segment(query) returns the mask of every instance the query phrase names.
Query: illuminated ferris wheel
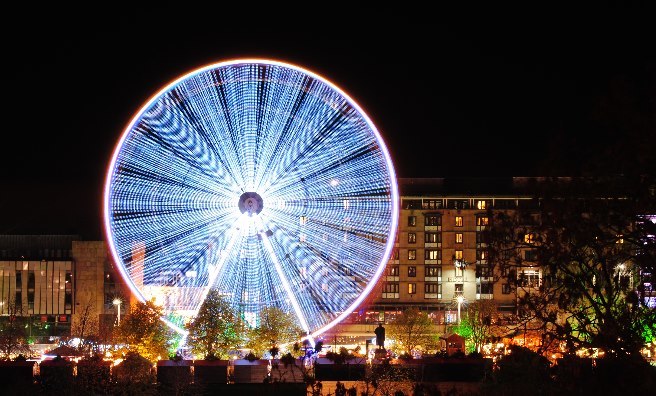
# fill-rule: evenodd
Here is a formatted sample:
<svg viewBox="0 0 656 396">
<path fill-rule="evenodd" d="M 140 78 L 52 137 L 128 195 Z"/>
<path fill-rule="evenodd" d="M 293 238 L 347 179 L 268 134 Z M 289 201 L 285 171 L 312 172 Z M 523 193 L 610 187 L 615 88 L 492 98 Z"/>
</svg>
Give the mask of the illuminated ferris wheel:
<svg viewBox="0 0 656 396">
<path fill-rule="evenodd" d="M 383 271 L 392 248 L 397 222 L 398 195 L 394 170 L 388 152 L 374 124 L 352 99 L 326 79 L 299 67 L 275 61 L 246 59 L 213 64 L 186 74 L 156 93 L 137 113 L 123 133 L 115 149 L 106 177 L 104 201 L 105 227 L 111 252 L 121 273 L 138 300 L 154 299 L 165 308 L 167 323 L 182 333 L 181 318 L 195 314 L 212 287 L 218 289 L 247 321 L 256 326 L 261 307 L 274 306 L 294 314 L 300 327 L 313 336 L 323 333 L 355 309 L 370 292 Z"/>
</svg>

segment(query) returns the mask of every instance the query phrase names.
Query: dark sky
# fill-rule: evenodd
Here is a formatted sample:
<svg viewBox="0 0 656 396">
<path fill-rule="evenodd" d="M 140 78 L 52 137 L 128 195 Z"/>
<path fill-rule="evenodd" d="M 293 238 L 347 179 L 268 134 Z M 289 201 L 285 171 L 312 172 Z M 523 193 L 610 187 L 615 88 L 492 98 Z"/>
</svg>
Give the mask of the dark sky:
<svg viewBox="0 0 656 396">
<path fill-rule="evenodd" d="M 18 27 L 2 26 L 5 100 L 3 115 L 5 138 L 0 157 L 0 233 L 76 233 L 91 239 L 101 238 L 101 191 L 110 154 L 124 127 L 147 98 L 176 77 L 204 64 L 245 56 L 271 58 L 299 64 L 328 78 L 349 93 L 361 105 L 377 125 L 387 143 L 400 177 L 483 177 L 487 176 L 580 175 L 583 164 L 600 153 L 611 156 L 623 134 L 653 133 L 656 110 L 655 33 L 651 10 L 618 8 L 536 8 L 480 9 L 468 3 L 460 8 L 437 5 L 435 10 L 416 8 L 386 8 L 338 2 L 302 8 L 272 2 L 265 7 L 251 2 L 226 8 L 209 8 L 186 1 L 182 7 L 159 2 L 153 7 L 109 6 L 104 9 L 68 9 L 59 4 L 45 9 L 29 5 L 6 14 Z"/>
</svg>

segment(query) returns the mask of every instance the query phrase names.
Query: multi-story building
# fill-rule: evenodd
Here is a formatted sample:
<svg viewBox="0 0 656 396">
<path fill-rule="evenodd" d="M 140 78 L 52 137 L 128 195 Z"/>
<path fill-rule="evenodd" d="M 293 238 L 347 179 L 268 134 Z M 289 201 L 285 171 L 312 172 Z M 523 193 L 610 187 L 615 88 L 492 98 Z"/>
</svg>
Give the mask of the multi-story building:
<svg viewBox="0 0 656 396">
<path fill-rule="evenodd" d="M 18 315 L 26 321 L 28 337 L 36 344 L 47 344 L 59 337 L 71 335 L 71 329 L 85 315 L 89 318 L 88 322 L 89 326 L 110 326 L 117 316 L 119 307 L 124 314 L 129 306 L 129 293 L 121 278 L 115 270 L 106 245 L 103 241 L 81 241 L 78 235 L 0 235 L 0 320 L 9 320 Z M 112 302 L 118 298 L 127 303 L 117 306 Z M 89 329 L 89 333 L 97 330 Z"/>
</svg>

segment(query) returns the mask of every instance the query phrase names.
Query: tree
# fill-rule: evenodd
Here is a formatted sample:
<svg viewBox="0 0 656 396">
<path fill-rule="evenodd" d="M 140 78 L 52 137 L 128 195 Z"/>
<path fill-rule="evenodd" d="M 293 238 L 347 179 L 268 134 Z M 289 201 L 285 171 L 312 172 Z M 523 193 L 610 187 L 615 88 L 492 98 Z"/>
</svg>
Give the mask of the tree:
<svg viewBox="0 0 656 396">
<path fill-rule="evenodd" d="M 654 197 L 640 192 L 647 191 L 646 186 L 621 184 L 600 185 L 598 178 L 592 184 L 584 180 L 567 184 L 550 184 L 548 190 L 532 209 L 496 214 L 491 231 L 491 259 L 509 273 L 509 281 L 518 290 L 518 307 L 522 322 L 544 331 L 545 338 L 563 342 L 571 353 L 583 348 L 599 348 L 612 357 L 638 357 L 645 342 L 643 334 L 653 334 L 656 327 L 656 310 L 647 307 L 644 293 L 645 275 L 653 277 L 656 258 L 656 225 L 643 214 L 653 212 Z M 609 187 L 620 187 L 615 191 L 632 193 L 632 197 L 620 196 L 613 198 Z M 536 278 L 528 268 L 541 270 L 541 279 Z"/>
<path fill-rule="evenodd" d="M 129 351 L 133 351 L 153 362 L 160 358 L 165 357 L 169 355 L 169 347 L 174 344 L 177 335 L 163 323 L 161 319 L 163 315 L 163 309 L 152 301 L 135 303 L 131 308 L 130 313 L 123 318 L 117 332 L 117 341 L 126 345 Z"/>
<path fill-rule="evenodd" d="M 399 315 L 389 327 L 390 338 L 395 339 L 395 348 L 402 353 L 407 353 L 412 354 L 421 350 L 426 350 L 427 345 L 435 344 L 437 336 L 436 332 L 436 328 L 426 313 L 416 308 L 408 308 Z"/>
<path fill-rule="evenodd" d="M 0 319 L 0 355 L 4 360 L 8 360 L 14 355 L 22 354 L 27 356 L 31 355 L 31 349 L 28 343 L 28 339 L 25 330 L 26 325 L 24 317 L 22 315 L 22 306 L 9 302 L 7 306 L 8 317 Z"/>
<path fill-rule="evenodd" d="M 456 327 L 456 333 L 466 338 L 470 345 L 466 350 L 480 352 L 481 346 L 487 342 L 492 337 L 493 321 L 496 310 L 495 304 L 490 300 L 477 300 L 467 305 L 464 317 L 459 326 Z"/>
<path fill-rule="evenodd" d="M 296 322 L 296 318 L 291 314 L 287 313 L 276 307 L 264 307 L 259 314 L 259 322 L 257 327 L 250 329 L 248 336 L 248 340 L 247 347 L 253 350 L 254 355 L 262 356 L 266 350 L 273 350 L 272 356 L 276 354 L 281 345 L 298 340 L 302 335 L 302 331 Z"/>
<path fill-rule="evenodd" d="M 236 314 L 224 296 L 219 293 L 216 289 L 212 289 L 208 294 L 198 313 L 187 326 L 188 333 L 187 343 L 192 347 L 192 351 L 197 355 L 201 355 L 205 357 L 212 356 L 219 358 L 227 358 L 230 350 L 238 348 L 244 340 L 244 326 L 242 321 Z"/>
<path fill-rule="evenodd" d="M 99 330 L 99 320 L 92 300 L 90 298 L 87 303 L 79 314 L 75 318 L 71 326 L 71 337 L 80 339 L 78 349 L 88 352 L 91 348 L 91 341 L 98 338 L 97 337 Z"/>
</svg>

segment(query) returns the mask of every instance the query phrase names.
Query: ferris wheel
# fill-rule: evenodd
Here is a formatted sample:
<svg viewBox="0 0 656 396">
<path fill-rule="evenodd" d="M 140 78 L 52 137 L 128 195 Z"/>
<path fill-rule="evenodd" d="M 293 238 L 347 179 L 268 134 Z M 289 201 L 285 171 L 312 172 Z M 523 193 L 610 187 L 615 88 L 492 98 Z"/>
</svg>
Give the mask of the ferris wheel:
<svg viewBox="0 0 656 396">
<path fill-rule="evenodd" d="M 104 222 L 110 251 L 132 292 L 141 301 L 153 299 L 164 308 L 168 325 L 183 333 L 182 320 L 198 311 L 210 289 L 217 289 L 248 322 L 256 326 L 260 309 L 273 306 L 293 314 L 306 334 L 317 337 L 351 313 L 364 300 L 383 272 L 394 242 L 398 216 L 398 194 L 394 169 L 387 148 L 372 121 L 350 97 L 327 80 L 298 66 L 270 60 L 246 59 L 213 64 L 187 73 L 159 91 L 137 112 L 119 139 L 109 166 L 104 190 Z"/>
</svg>

